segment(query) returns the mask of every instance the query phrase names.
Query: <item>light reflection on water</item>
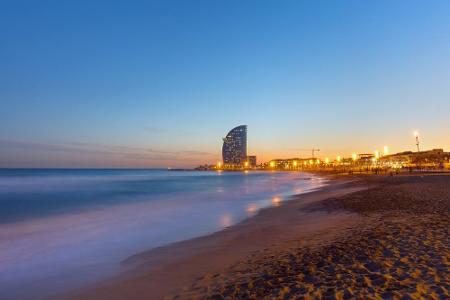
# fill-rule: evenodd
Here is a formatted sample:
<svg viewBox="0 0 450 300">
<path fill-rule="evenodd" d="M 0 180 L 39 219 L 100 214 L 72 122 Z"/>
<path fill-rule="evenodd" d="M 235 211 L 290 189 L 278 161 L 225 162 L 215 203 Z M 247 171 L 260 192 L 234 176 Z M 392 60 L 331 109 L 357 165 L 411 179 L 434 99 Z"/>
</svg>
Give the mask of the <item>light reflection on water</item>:
<svg viewBox="0 0 450 300">
<path fill-rule="evenodd" d="M 276 196 L 272 198 L 272 204 L 274 207 L 278 207 L 281 203 L 282 202 L 282 198 L 278 196 Z"/>
<path fill-rule="evenodd" d="M 296 187 L 295 189 L 294 187 L 294 194 L 301 194 L 305 191 L 300 187 Z"/>
<path fill-rule="evenodd" d="M 248 217 L 252 217 L 253 216 L 257 213 L 258 209 L 258 206 L 254 203 L 249 203 L 246 208 L 246 212 Z"/>
<path fill-rule="evenodd" d="M 231 215 L 226 213 L 227 214 L 223 214 L 220 219 L 220 226 L 223 228 L 221 229 L 225 229 L 229 227 L 233 224 L 233 219 Z"/>
</svg>

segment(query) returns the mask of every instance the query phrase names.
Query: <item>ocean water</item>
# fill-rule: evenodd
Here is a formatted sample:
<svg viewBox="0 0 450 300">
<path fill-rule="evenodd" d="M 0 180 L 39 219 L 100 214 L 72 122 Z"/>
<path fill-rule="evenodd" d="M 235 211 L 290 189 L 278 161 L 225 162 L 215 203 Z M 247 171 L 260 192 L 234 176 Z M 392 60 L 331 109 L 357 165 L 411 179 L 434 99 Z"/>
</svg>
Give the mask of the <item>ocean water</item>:
<svg viewBox="0 0 450 300">
<path fill-rule="evenodd" d="M 256 214 L 261 208 L 278 205 L 289 199 L 289 195 L 303 193 L 317 189 L 326 184 L 326 180 L 313 175 L 294 172 L 206 172 L 155 170 L 43 169 L 0 169 L 0 299 L 12 299 L 43 298 L 83 286 L 119 273 L 121 269 L 121 261 L 134 254 L 156 247 L 212 233 L 226 228 Z"/>
</svg>

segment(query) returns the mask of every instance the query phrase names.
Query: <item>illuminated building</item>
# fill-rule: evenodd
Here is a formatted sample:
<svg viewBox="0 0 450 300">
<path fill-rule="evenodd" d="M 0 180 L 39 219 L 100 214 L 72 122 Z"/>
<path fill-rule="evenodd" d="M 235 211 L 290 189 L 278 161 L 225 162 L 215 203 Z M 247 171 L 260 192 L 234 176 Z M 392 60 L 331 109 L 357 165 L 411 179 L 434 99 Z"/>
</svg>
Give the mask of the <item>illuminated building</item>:
<svg viewBox="0 0 450 300">
<path fill-rule="evenodd" d="M 247 125 L 242 125 L 232 129 L 223 140 L 222 155 L 224 167 L 225 166 L 229 168 L 239 167 L 243 166 L 247 159 Z"/>
<path fill-rule="evenodd" d="M 290 158 L 288 159 L 274 159 L 272 160 L 268 163 L 263 164 L 263 168 L 276 169 L 280 169 L 284 170 L 289 169 L 289 170 L 294 169 L 298 169 L 305 160 L 306 163 L 306 160 L 298 158 Z"/>
<path fill-rule="evenodd" d="M 371 165 L 373 163 L 373 159 L 375 158 L 374 154 L 368 153 L 364 153 L 360 154 L 357 154 L 355 162 L 359 165 L 363 166 L 367 165 Z"/>
<path fill-rule="evenodd" d="M 432 150 L 416 152 L 408 151 L 395 154 L 387 155 L 380 159 L 383 164 L 386 165 L 411 166 L 420 165 L 424 167 L 441 167 L 450 161 L 450 152 L 444 152 L 443 149 L 434 149 Z"/>
</svg>

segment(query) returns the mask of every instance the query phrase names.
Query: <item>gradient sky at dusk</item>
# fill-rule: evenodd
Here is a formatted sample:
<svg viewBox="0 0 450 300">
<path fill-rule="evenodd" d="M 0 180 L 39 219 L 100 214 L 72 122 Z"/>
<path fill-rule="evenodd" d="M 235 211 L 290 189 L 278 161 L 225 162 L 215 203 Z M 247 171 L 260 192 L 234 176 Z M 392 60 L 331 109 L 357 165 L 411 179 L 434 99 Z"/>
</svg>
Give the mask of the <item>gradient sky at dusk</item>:
<svg viewBox="0 0 450 300">
<path fill-rule="evenodd" d="M 349 155 L 353 152 L 370 152 L 389 144 L 391 151 L 414 150 L 413 130 L 420 130 L 423 148 L 440 147 L 450 151 L 450 1 L 132 1 L 7 1 L 0 2 L 0 167 L 191 167 L 204 162 L 215 163 L 220 157 L 221 139 L 233 126 L 248 124 L 249 152 L 262 160 L 278 157 L 299 157 L 311 154 L 298 149 L 317 147 L 322 149 L 320 156 Z"/>
</svg>

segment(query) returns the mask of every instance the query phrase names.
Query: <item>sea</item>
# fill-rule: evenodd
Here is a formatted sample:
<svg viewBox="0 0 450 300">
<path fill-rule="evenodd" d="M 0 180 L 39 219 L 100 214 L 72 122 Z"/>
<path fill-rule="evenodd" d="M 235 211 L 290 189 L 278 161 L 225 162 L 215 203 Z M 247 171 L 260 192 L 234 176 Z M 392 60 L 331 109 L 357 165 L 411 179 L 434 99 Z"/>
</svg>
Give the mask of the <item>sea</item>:
<svg viewBox="0 0 450 300">
<path fill-rule="evenodd" d="M 224 230 L 256 214 L 262 208 L 281 205 L 283 201 L 289 201 L 291 195 L 305 193 L 319 189 L 327 184 L 326 179 L 310 174 L 298 172 L 271 172 L 255 171 L 237 172 L 140 169 L 0 169 L 0 299 L 40 299 L 71 291 L 120 274 L 123 261 L 132 255 L 154 248 Z"/>
</svg>

